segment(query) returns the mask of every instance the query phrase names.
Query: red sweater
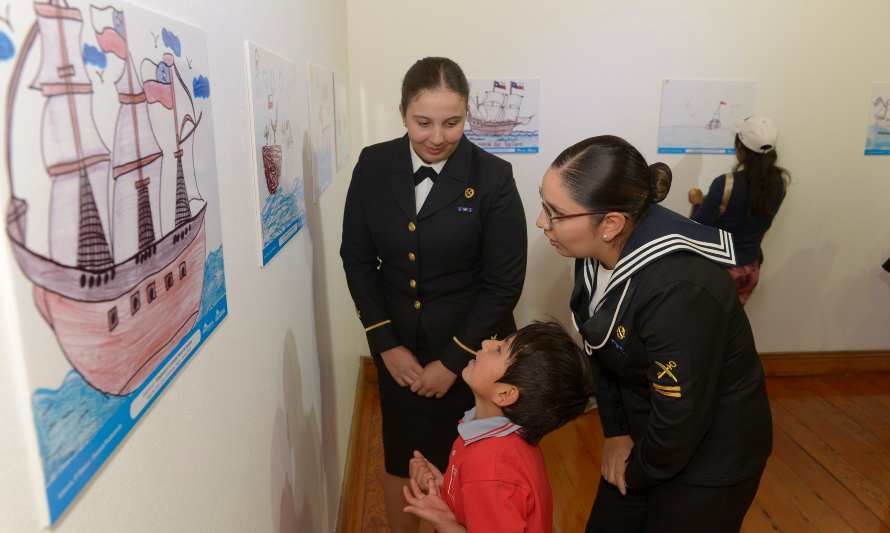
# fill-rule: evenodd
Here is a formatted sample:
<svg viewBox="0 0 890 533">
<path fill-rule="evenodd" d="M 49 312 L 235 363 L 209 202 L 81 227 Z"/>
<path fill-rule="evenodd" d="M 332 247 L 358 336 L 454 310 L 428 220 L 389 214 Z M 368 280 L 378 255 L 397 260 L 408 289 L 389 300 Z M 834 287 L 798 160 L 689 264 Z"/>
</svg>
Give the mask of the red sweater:
<svg viewBox="0 0 890 533">
<path fill-rule="evenodd" d="M 442 489 L 442 497 L 455 515 L 458 522 L 470 533 L 551 533 L 553 508 L 551 490 L 542 453 L 539 447 L 527 444 L 516 432 L 519 427 L 500 417 L 496 418 L 504 423 L 492 427 L 493 419 L 463 421 L 459 427 L 460 434 L 454 442 Z"/>
</svg>

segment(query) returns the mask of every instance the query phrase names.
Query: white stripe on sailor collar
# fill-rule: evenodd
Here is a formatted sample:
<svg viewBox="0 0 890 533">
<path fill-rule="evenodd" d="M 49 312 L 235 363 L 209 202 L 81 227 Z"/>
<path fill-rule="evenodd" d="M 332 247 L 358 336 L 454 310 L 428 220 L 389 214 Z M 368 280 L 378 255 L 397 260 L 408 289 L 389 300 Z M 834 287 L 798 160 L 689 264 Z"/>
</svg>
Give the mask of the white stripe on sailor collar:
<svg viewBox="0 0 890 533">
<path fill-rule="evenodd" d="M 521 429 L 521 426 L 514 424 L 510 420 L 503 416 L 499 416 L 480 419 L 476 419 L 476 408 L 474 407 L 465 412 L 463 420 L 458 424 L 458 431 L 463 440 L 466 445 L 493 437 L 503 437 L 511 434 Z"/>
<path fill-rule="evenodd" d="M 676 251 L 690 251 L 716 262 L 734 266 L 736 262 L 733 240 L 730 234 L 723 230 L 718 230 L 720 241 L 719 243 L 695 240 L 680 234 L 672 234 L 663 236 L 648 242 L 636 249 L 617 263 L 616 268 L 605 291 L 604 296 L 634 273 L 651 262 L 663 256 Z"/>
<path fill-rule="evenodd" d="M 601 349 L 608 342 L 629 287 L 630 277 L 636 272 L 651 262 L 665 255 L 678 251 L 690 251 L 717 262 L 732 265 L 736 262 L 733 243 L 731 235 L 723 230 L 719 230 L 720 244 L 695 240 L 680 234 L 671 234 L 653 240 L 637 248 L 630 254 L 618 262 L 604 293 L 603 301 L 613 288 L 623 283 L 624 287 L 617 304 L 609 327 L 605 332 L 604 338 L 595 345 L 590 345 L 585 339 L 584 346 L 586 351 L 590 356 L 593 350 Z"/>
</svg>

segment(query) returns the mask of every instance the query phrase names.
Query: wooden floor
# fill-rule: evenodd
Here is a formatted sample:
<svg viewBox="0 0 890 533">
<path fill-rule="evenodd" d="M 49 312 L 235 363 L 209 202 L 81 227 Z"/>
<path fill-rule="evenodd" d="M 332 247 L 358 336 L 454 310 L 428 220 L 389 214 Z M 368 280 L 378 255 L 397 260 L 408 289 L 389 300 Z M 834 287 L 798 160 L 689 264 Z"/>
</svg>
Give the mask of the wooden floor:
<svg viewBox="0 0 890 533">
<path fill-rule="evenodd" d="M 832 533 L 855 532 L 890 532 L 890 374 L 864 375 L 853 376 L 798 378 L 769 378 L 768 387 L 774 420 L 774 450 L 755 500 L 745 520 L 743 531 L 748 533 L 771 532 L 819 532 Z M 599 474 L 602 432 L 595 410 L 545 438 L 542 442 L 554 495 L 556 532 L 567 533 L 583 531 L 589 509 L 594 498 Z M 351 502 L 349 508 L 362 516 L 351 516 L 355 531 L 382 533 L 387 531 L 380 481 L 383 469 L 379 398 L 375 386 L 364 387 L 364 405 L 371 408 L 360 415 L 371 437 L 362 443 L 360 471 L 356 473 L 364 490 L 357 490 L 360 501 Z"/>
</svg>

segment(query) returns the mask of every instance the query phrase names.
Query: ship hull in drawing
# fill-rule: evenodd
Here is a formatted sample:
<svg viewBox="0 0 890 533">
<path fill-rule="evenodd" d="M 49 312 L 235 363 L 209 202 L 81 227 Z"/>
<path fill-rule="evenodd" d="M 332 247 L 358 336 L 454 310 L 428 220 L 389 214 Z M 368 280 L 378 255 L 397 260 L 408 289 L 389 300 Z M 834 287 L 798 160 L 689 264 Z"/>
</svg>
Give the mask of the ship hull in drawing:
<svg viewBox="0 0 890 533">
<path fill-rule="evenodd" d="M 262 157 L 264 172 L 267 188 L 269 194 L 275 194 L 279 187 L 282 162 L 282 147 L 279 145 L 266 145 L 262 147 Z"/>
<path fill-rule="evenodd" d="M 501 121 L 488 121 L 471 116 L 468 119 L 470 128 L 473 132 L 482 135 L 487 135 L 498 136 L 511 134 L 517 126 L 527 124 L 529 119 L 523 121 L 519 120 Z"/>
<path fill-rule="evenodd" d="M 15 256 L 23 272 L 34 284 L 35 305 L 52 329 L 65 356 L 72 366 L 91 386 L 108 394 L 125 395 L 138 388 L 177 343 L 192 329 L 198 317 L 203 286 L 206 243 L 204 224 L 206 205 L 193 217 L 132 258 L 103 272 L 87 271 L 61 265 L 24 247 L 26 205 L 21 202 L 11 207 L 7 222 L 7 229 Z"/>
</svg>

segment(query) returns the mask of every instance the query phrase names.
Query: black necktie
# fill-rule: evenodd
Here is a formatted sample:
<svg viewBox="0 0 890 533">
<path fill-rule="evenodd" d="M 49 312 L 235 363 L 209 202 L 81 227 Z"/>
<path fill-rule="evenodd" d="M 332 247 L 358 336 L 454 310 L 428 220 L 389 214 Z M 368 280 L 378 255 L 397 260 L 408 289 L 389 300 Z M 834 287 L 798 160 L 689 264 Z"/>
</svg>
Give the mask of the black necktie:
<svg viewBox="0 0 890 533">
<path fill-rule="evenodd" d="M 436 171 L 432 167 L 428 166 L 421 166 L 414 174 L 414 182 L 415 186 L 416 186 L 426 179 L 428 178 L 432 181 L 435 182 L 437 175 Z"/>
</svg>

